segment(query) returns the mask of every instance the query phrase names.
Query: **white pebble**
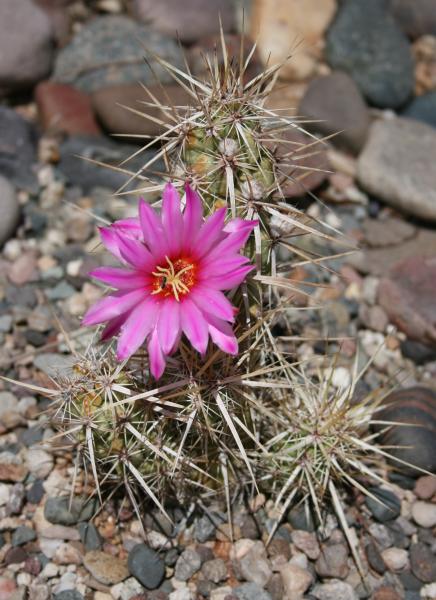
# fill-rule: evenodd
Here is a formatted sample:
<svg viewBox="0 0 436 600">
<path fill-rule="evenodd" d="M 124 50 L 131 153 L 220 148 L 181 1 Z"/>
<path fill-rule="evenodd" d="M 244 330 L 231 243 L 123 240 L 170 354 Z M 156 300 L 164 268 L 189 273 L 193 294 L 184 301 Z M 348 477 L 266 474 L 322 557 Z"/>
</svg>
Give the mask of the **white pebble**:
<svg viewBox="0 0 436 600">
<path fill-rule="evenodd" d="M 418 501 L 413 504 L 412 509 L 412 515 L 415 522 L 420 526 L 426 528 L 433 528 L 436 524 L 436 505 L 426 502 Z"/>
</svg>

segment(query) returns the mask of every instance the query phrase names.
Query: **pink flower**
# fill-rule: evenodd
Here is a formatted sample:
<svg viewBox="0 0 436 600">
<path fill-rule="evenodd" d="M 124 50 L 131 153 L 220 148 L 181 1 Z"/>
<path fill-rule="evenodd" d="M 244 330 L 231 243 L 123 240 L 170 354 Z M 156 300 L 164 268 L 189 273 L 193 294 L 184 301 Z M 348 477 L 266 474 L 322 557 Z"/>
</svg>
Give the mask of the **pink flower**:
<svg viewBox="0 0 436 600">
<path fill-rule="evenodd" d="M 194 348 L 203 354 L 207 348 L 209 335 L 217 346 L 226 353 L 237 354 L 238 344 L 230 324 L 234 321 L 235 309 L 222 291 L 231 289 L 240 284 L 252 268 L 248 258 L 239 253 L 257 222 L 234 219 L 225 225 L 226 208 L 220 209 L 203 222 L 201 198 L 190 187 L 186 186 L 186 206 L 182 213 L 178 191 L 169 183 L 163 193 L 162 211 L 160 217 L 142 198 L 139 203 L 139 219 L 126 219 L 99 230 L 104 246 L 123 263 L 123 268 L 105 267 L 95 269 L 89 274 L 117 290 L 97 303 L 84 315 L 83 323 L 88 326 L 107 322 L 101 338 L 105 340 L 119 333 L 116 357 L 120 360 L 128 359 L 147 339 L 151 373 L 157 380 L 165 369 L 166 357 L 178 347 L 182 334 L 186 336 Z"/>
</svg>

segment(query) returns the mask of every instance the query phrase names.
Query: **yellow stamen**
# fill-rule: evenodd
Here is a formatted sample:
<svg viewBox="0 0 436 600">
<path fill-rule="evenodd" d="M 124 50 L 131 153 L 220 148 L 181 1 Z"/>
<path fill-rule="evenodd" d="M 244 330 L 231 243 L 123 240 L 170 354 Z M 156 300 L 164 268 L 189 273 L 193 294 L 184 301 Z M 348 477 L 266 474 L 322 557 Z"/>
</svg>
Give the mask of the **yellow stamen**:
<svg viewBox="0 0 436 600">
<path fill-rule="evenodd" d="M 182 275 L 193 268 L 193 265 L 188 265 L 176 273 L 175 270 L 174 265 L 167 255 L 166 260 L 169 266 L 166 268 L 160 266 L 156 267 L 156 272 L 152 272 L 153 275 L 163 281 L 163 287 L 155 290 L 150 293 L 153 295 L 161 293 L 167 285 L 171 285 L 174 296 L 176 301 L 180 301 L 179 293 L 188 293 L 189 289 L 181 279 Z"/>
</svg>

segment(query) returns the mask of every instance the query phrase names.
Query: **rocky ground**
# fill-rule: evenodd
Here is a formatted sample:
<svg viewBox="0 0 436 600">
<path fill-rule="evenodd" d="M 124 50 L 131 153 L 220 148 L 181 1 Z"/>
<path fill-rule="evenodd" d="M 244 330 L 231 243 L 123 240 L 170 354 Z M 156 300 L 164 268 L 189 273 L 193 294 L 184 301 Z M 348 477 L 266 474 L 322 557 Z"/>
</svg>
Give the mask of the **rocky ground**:
<svg viewBox="0 0 436 600">
<path fill-rule="evenodd" d="M 394 420 L 402 409 L 420 427 L 397 428 L 394 443 L 408 445 L 402 457 L 436 471 L 436 173 L 436 12 L 433 0 L 306 1 L 304 14 L 294 0 L 253 0 L 248 27 L 254 37 L 261 23 L 257 61 L 283 58 L 297 37 L 307 41 L 281 73 L 280 90 L 272 93 L 271 107 L 296 107 L 296 113 L 320 122 L 309 125 L 315 135 L 342 132 L 329 142 L 326 154 L 330 172 L 307 177 L 305 187 L 317 194 L 324 204 L 312 203 L 297 185 L 291 193 L 312 215 L 343 231 L 360 250 L 329 263 L 337 272 L 322 274 L 328 288 L 318 288 L 312 299 L 296 298 L 300 306 L 309 308 L 290 316 L 294 328 L 284 336 L 301 336 L 305 342 L 284 341 L 303 359 L 326 351 L 325 338 L 342 338 L 329 344 L 330 351 L 341 350 L 341 360 L 333 375 L 337 387 L 349 381 L 349 368 L 358 350 L 363 365 L 379 349 L 363 383 L 370 390 L 391 377 L 404 390 L 394 393 L 390 417 Z M 107 132 L 157 134 L 157 125 L 117 108 L 116 102 L 137 106 L 139 79 L 154 87 L 151 72 L 143 62 L 138 40 L 177 65 L 183 65 L 183 55 L 173 32 L 177 29 L 194 72 L 201 73 L 200 50 L 214 47 L 218 9 L 231 43 L 236 43 L 237 22 L 230 0 L 190 1 L 108 0 L 2 0 L 0 7 L 0 370 L 8 377 L 44 385 L 55 372 L 72 365 L 60 323 L 77 350 L 86 346 L 92 334 L 80 327 L 80 316 L 103 292 L 87 278 L 88 271 L 107 260 L 98 244 L 97 224 L 135 213 L 136 200 L 112 195 L 126 178 L 75 158 L 80 155 L 117 164 L 137 147 L 109 138 Z M 347 520 L 359 537 L 367 587 L 362 584 L 336 519 L 330 514 L 325 535 L 319 535 L 299 510 L 292 510 L 267 549 L 264 544 L 274 516 L 269 500 L 258 498 L 251 510 L 241 504 L 233 507 L 234 539 L 232 543 L 223 506 L 210 506 L 206 515 L 187 507 L 173 510 L 174 528 L 152 509 L 146 509 L 145 534 L 129 505 L 107 505 L 101 512 L 77 499 L 71 508 L 64 496 L 72 488 L 72 457 L 66 452 L 50 452 L 43 442 L 52 436 L 45 414 L 46 400 L 5 381 L 0 384 L 0 600 L 154 599 L 271 600 L 309 598 L 328 600 L 436 598 L 436 480 L 405 470 L 392 476 L 395 492 L 377 489 L 390 509 L 358 496 L 350 498 Z M 184 97 L 154 64 L 158 76 L 176 103 Z M 319 277 L 309 268 L 294 273 L 303 282 Z M 79 479 L 75 492 L 86 495 L 86 485 Z M 309 310 L 322 302 L 323 311 Z M 307 240 L 313 250 L 319 242 Z"/>
</svg>

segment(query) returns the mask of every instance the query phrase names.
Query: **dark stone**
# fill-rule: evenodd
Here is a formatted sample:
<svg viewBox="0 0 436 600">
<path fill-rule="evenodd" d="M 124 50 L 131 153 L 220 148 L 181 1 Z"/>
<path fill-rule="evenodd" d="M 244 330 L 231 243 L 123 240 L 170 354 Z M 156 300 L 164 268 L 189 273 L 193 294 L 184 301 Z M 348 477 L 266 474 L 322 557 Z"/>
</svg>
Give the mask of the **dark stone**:
<svg viewBox="0 0 436 600">
<path fill-rule="evenodd" d="M 322 545 L 320 555 L 316 561 L 315 565 L 316 573 L 321 577 L 331 577 L 340 579 L 344 579 L 349 574 L 348 557 L 348 548 L 343 544 L 334 544 L 330 545 Z"/>
<path fill-rule="evenodd" d="M 115 142 L 107 138 L 94 136 L 72 136 L 62 143 L 60 147 L 61 158 L 58 167 L 70 185 L 78 185 L 85 193 L 98 186 L 116 189 L 126 183 L 128 176 L 122 173 L 90 163 L 85 159 L 92 159 L 110 165 L 116 166 L 138 150 L 138 146 L 131 146 Z M 139 153 L 137 157 L 126 163 L 126 167 L 135 172 L 150 159 L 153 152 L 148 151 Z M 154 169 L 159 170 L 163 168 L 162 162 L 159 161 L 153 165 Z M 126 190 L 132 189 L 138 185 L 137 181 L 127 186 Z"/>
<path fill-rule="evenodd" d="M 162 82 L 172 82 L 172 76 L 155 60 L 149 55 L 146 60 L 151 62 L 153 72 L 144 60 L 139 39 L 143 41 L 150 50 L 174 65 L 183 68 L 182 54 L 176 42 L 153 30 L 149 27 L 136 23 L 133 19 L 119 15 L 107 15 L 94 18 L 86 22 L 70 43 L 58 52 L 55 64 L 53 79 L 58 82 L 71 84 L 83 92 L 90 93 L 107 86 L 140 81 L 147 85 L 155 82 L 155 76 Z"/>
<path fill-rule="evenodd" d="M 23 206 L 23 212 L 25 220 L 25 224 L 27 231 L 33 232 L 37 236 L 42 236 L 47 226 L 48 220 L 48 215 L 36 206 L 31 202 L 28 203 Z"/>
<path fill-rule="evenodd" d="M 7 506 L 7 510 L 10 515 L 16 514 L 20 513 L 24 502 L 25 492 L 25 488 L 23 483 L 15 483 L 12 487 L 9 500 Z"/>
<path fill-rule="evenodd" d="M 29 503 L 37 505 L 41 500 L 45 493 L 43 485 L 43 481 L 39 480 L 36 480 L 27 492 L 26 495 L 27 500 Z"/>
<path fill-rule="evenodd" d="M 141 543 L 136 545 L 130 552 L 128 558 L 128 567 L 130 574 L 136 578 L 146 589 L 152 590 L 158 588 L 165 576 L 165 564 L 161 557 L 152 549 L 146 545 Z"/>
<path fill-rule="evenodd" d="M 18 564 L 23 562 L 27 559 L 28 555 L 24 549 L 18 546 L 19 547 L 11 547 L 6 553 L 4 559 L 4 563 L 7 565 L 14 564 Z"/>
<path fill-rule="evenodd" d="M 13 533 L 11 542 L 14 547 L 23 545 L 27 543 L 36 539 L 36 532 L 31 528 L 23 525 L 17 528 Z"/>
<path fill-rule="evenodd" d="M 386 570 L 386 566 L 382 557 L 375 543 L 370 542 L 365 548 L 367 559 L 369 564 L 371 568 L 379 574 L 383 574 Z"/>
<path fill-rule="evenodd" d="M 436 9 L 434 0 L 389 0 L 390 10 L 404 32 L 413 39 L 420 37 L 427 34 L 436 35 Z"/>
<path fill-rule="evenodd" d="M 414 119 L 435 127 L 436 127 L 436 91 L 426 93 L 416 98 L 402 111 L 402 116 Z"/>
<path fill-rule="evenodd" d="M 430 583 L 436 580 L 436 557 L 428 546 L 422 543 L 418 543 L 410 545 L 410 561 L 412 573 L 421 581 L 425 583 Z"/>
<path fill-rule="evenodd" d="M 28 573 L 34 576 L 35 577 L 40 574 L 41 568 L 41 563 L 38 557 L 33 555 L 32 554 L 25 562 L 24 568 L 23 570 Z"/>
<path fill-rule="evenodd" d="M 211 519 L 208 515 L 204 515 L 197 519 L 195 526 L 195 539 L 200 543 L 205 543 L 206 541 L 214 539 L 215 531 L 217 526 L 222 520 L 220 515 L 213 513 Z"/>
<path fill-rule="evenodd" d="M 93 515 L 96 509 L 97 502 L 93 500 L 87 501 L 80 498 L 73 498 L 70 509 L 70 497 L 49 497 L 45 504 L 44 511 L 44 515 L 47 520 L 54 524 L 59 524 L 68 526 L 73 525 L 79 522 L 89 520 Z"/>
<path fill-rule="evenodd" d="M 21 431 L 18 437 L 20 443 L 26 445 L 24 446 L 29 447 L 40 442 L 43 438 L 43 432 L 44 434 L 43 428 L 39 425 L 38 425 L 25 429 Z"/>
<path fill-rule="evenodd" d="M 384 400 L 385 407 L 379 412 L 377 418 L 380 420 L 404 424 L 390 427 L 379 437 L 379 443 L 389 446 L 389 453 L 396 458 L 431 472 L 436 472 L 436 393 L 430 389 L 423 387 L 418 386 L 392 392 Z M 423 475 L 420 471 L 402 463 L 401 471 L 405 476 L 416 477 Z M 385 425 L 374 427 L 380 431 L 386 429 Z M 398 466 L 397 461 L 391 460 L 392 465 Z"/>
<path fill-rule="evenodd" d="M 78 528 L 82 543 L 84 544 L 87 551 L 98 550 L 102 547 L 103 541 L 97 529 L 94 524 L 90 523 L 83 522 L 78 524 Z"/>
<path fill-rule="evenodd" d="M 0 173 L 13 182 L 18 188 L 27 190 L 33 193 L 37 192 L 38 186 L 37 180 L 32 168 L 36 161 L 36 134 L 34 128 L 22 117 L 14 110 L 0 105 Z"/>
<path fill-rule="evenodd" d="M 287 516 L 287 520 L 292 526 L 295 529 L 303 530 L 311 532 L 315 531 L 315 525 L 312 514 L 309 510 L 309 514 L 305 509 L 304 506 L 299 506 L 290 510 Z"/>
<path fill-rule="evenodd" d="M 406 590 L 414 591 L 418 591 L 422 588 L 422 583 L 414 574 L 409 571 L 403 571 L 398 574 L 399 579 Z"/>
<path fill-rule="evenodd" d="M 435 361 L 436 359 L 436 348 L 427 345 L 417 341 L 407 339 L 402 341 L 400 346 L 403 357 L 407 358 L 411 360 L 417 365 L 422 365 L 428 362 Z"/>
<path fill-rule="evenodd" d="M 11 285 L 6 287 L 6 299 L 8 303 L 12 306 L 26 307 L 30 309 L 35 307 L 37 303 L 37 298 L 34 287 L 30 285 L 25 285 L 17 287 Z"/>
<path fill-rule="evenodd" d="M 386 522 L 396 518 L 400 515 L 401 509 L 401 503 L 398 497 L 391 491 L 379 488 L 368 487 L 368 492 L 380 500 L 380 502 L 368 496 L 365 497 L 365 502 L 375 519 L 381 522 Z"/>
<path fill-rule="evenodd" d="M 306 129 L 326 135 L 335 134 L 331 141 L 336 145 L 341 146 L 358 154 L 364 143 L 370 123 L 369 111 L 356 84 L 349 75 L 338 70 L 329 75 L 316 78 L 311 81 L 300 104 L 298 113 L 306 118 L 318 121 L 313 123 L 308 122 L 305 126 Z"/>
<path fill-rule="evenodd" d="M 27 342 L 31 345 L 35 347 L 39 347 L 44 346 L 47 342 L 47 336 L 42 333 L 34 330 L 28 329 L 24 332 L 24 334 Z"/>
<path fill-rule="evenodd" d="M 381 108 L 391 108 L 395 109 L 404 105 L 412 94 L 414 82 L 413 60 L 409 42 L 393 18 L 386 10 L 386 2 L 382 0 L 349 0 L 341 3 L 335 18 L 328 31 L 326 41 L 326 55 L 327 61 L 333 69 L 345 71 L 352 77 L 370 103 Z"/>
<path fill-rule="evenodd" d="M 164 560 L 166 566 L 173 567 L 176 563 L 178 559 L 179 553 L 177 548 L 171 548 L 171 549 L 167 551 L 165 555 Z"/>
<path fill-rule="evenodd" d="M 82 594 L 76 590 L 65 590 L 63 591 L 58 593 L 53 596 L 54 600 L 84 600 L 84 598 Z"/>
</svg>

